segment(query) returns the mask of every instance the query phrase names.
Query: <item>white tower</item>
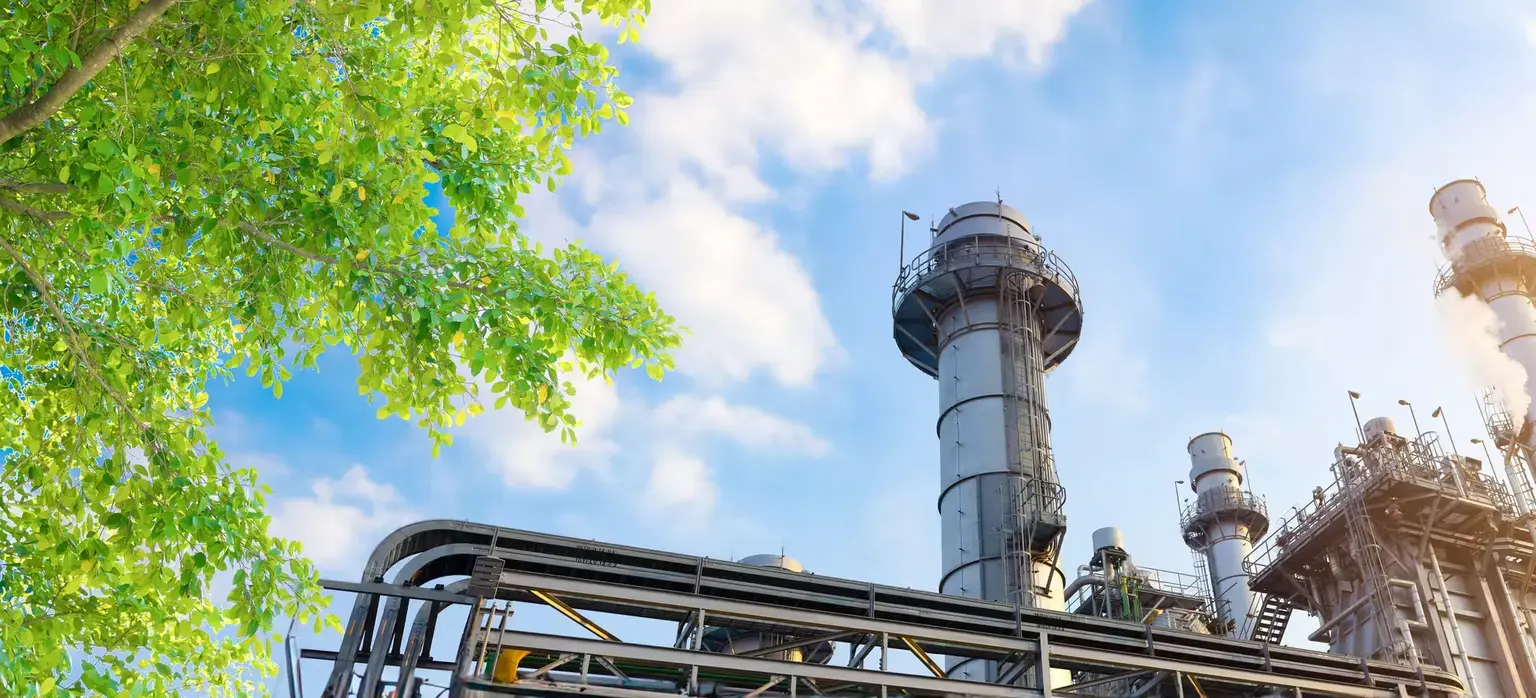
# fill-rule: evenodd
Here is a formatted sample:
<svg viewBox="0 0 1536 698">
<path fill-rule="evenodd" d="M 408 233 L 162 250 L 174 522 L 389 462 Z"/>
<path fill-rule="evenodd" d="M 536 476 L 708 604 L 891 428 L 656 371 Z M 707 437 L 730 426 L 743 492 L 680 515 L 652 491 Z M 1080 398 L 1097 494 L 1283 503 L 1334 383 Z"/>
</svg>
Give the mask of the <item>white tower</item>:
<svg viewBox="0 0 1536 698">
<path fill-rule="evenodd" d="M 1060 260 L 1041 246 L 1022 214 L 998 201 L 965 204 L 950 210 L 936 229 L 930 248 L 902 269 L 894 288 L 894 335 L 905 358 L 939 382 L 940 492 L 938 506 L 942 520 L 942 593 L 1063 611 L 1064 577 L 1057 562 L 1065 527 L 1064 492 L 1057 478 L 1050 445 L 1050 420 L 1045 401 L 1045 373 L 1063 361 L 1076 344 L 1082 322 L 1082 308 L 1075 279 Z M 967 660 L 950 664 L 949 676 L 978 681 L 996 681 L 996 662 Z M 1053 683 L 1069 682 L 1067 672 L 1053 672 Z"/>
<path fill-rule="evenodd" d="M 1526 379 L 1523 389 L 1528 396 L 1536 397 L 1536 305 L 1532 305 L 1536 289 L 1536 246 L 1528 239 L 1510 238 L 1497 210 L 1487 202 L 1485 188 L 1474 179 L 1459 179 L 1439 188 L 1430 199 L 1429 209 L 1437 225 L 1441 250 L 1450 263 L 1437 278 L 1436 294 L 1453 291 L 1483 301 L 1498 319 L 1497 336 L 1502 352 L 1525 369 Z M 1517 501 L 1528 512 L 1532 507 L 1530 456 L 1536 439 L 1530 415 L 1489 415 L 1490 433 L 1509 457 L 1506 464 Z"/>
<path fill-rule="evenodd" d="M 1218 431 L 1195 436 L 1187 445 L 1191 460 L 1190 482 L 1197 501 L 1185 510 L 1181 521 L 1186 543 L 1193 549 L 1205 556 L 1217 617 L 1228 625 L 1227 635 L 1249 640 L 1254 595 L 1249 586 L 1249 574 L 1244 564 L 1255 542 L 1268 531 L 1267 509 L 1263 501 L 1241 488 L 1247 472 L 1245 465 L 1232 456 L 1230 437 Z"/>
</svg>

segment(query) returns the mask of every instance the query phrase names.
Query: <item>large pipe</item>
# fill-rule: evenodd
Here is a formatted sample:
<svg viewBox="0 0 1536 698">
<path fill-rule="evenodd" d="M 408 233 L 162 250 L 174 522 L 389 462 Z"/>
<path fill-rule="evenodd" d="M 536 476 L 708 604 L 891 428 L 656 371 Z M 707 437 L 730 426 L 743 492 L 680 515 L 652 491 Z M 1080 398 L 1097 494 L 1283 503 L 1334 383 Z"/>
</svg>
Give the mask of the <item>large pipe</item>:
<svg viewBox="0 0 1536 698">
<path fill-rule="evenodd" d="M 1250 629 L 1250 614 L 1254 598 L 1245 562 L 1253 547 L 1253 543 L 1268 531 L 1267 511 L 1262 501 L 1241 489 L 1247 468 L 1231 454 L 1231 439 L 1221 432 L 1210 432 L 1191 439 L 1187 448 L 1191 458 L 1190 482 L 1198 500 L 1185 512 L 1182 523 L 1187 544 L 1205 555 L 1217 616 L 1231 625 L 1233 636 L 1247 639 Z"/>
<path fill-rule="evenodd" d="M 1373 599 L 1369 594 L 1362 594 L 1360 597 L 1340 611 L 1314 631 L 1307 639 L 1313 642 L 1329 642 L 1329 634 L 1332 629 L 1355 614 L 1362 607 Z M 1406 588 L 1412 591 L 1416 602 L 1417 598 L 1417 586 L 1413 583 L 1405 580 L 1391 579 L 1387 581 L 1390 587 Z"/>
<path fill-rule="evenodd" d="M 1430 544 L 1429 551 L 1436 586 L 1440 592 L 1441 600 L 1444 606 L 1456 652 L 1460 655 L 1463 670 L 1469 693 L 1474 698 L 1478 698 L 1478 692 L 1469 657 L 1464 644 L 1456 614 L 1456 608 L 1449 592 L 1446 580 L 1442 572 L 1434 546 Z"/>
</svg>

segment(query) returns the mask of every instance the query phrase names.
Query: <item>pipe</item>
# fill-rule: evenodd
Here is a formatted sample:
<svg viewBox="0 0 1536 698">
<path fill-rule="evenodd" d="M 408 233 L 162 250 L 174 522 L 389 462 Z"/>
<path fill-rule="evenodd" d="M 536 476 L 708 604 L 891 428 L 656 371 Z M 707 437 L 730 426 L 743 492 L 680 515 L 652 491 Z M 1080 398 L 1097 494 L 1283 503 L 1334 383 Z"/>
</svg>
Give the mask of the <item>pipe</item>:
<svg viewBox="0 0 1536 698">
<path fill-rule="evenodd" d="M 1312 642 L 1329 642 L 1326 636 L 1337 625 L 1352 616 L 1365 604 L 1372 600 L 1370 595 L 1364 595 L 1350 604 L 1331 619 L 1323 624 L 1306 639 Z M 1387 586 L 1412 589 L 1416 597 L 1417 593 L 1416 585 L 1405 580 L 1395 579 L 1389 579 Z"/>
<path fill-rule="evenodd" d="M 1498 588 L 1499 595 L 1503 600 L 1512 625 L 1513 634 L 1518 638 L 1522 656 L 1525 662 L 1527 671 L 1530 676 L 1536 677 L 1536 654 L 1533 650 L 1528 633 L 1520 628 L 1524 625 L 1522 615 L 1517 608 L 1511 592 L 1505 579 L 1502 569 L 1495 569 L 1493 576 Z"/>
<path fill-rule="evenodd" d="M 1092 583 L 1103 587 L 1106 583 L 1101 575 L 1090 573 L 1081 576 L 1075 580 L 1067 587 L 1063 593 L 1063 599 L 1069 598 L 1084 586 Z"/>
<path fill-rule="evenodd" d="M 1451 633 L 1465 673 L 1469 694 L 1474 698 L 1479 696 L 1468 655 L 1461 635 L 1453 601 L 1449 595 L 1447 585 L 1438 560 L 1438 556 L 1432 544 L 1429 548 L 1432 567 L 1449 622 Z"/>
</svg>

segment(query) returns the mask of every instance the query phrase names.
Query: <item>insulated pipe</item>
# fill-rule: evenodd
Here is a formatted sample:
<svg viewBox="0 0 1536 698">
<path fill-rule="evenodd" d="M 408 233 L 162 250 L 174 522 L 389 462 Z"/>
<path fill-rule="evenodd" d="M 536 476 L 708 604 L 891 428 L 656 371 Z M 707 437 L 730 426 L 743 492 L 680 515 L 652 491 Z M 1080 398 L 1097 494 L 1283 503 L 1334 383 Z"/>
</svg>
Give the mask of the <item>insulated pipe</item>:
<svg viewBox="0 0 1536 698">
<path fill-rule="evenodd" d="M 1350 617 L 1368 602 L 1372 600 L 1370 595 L 1364 594 L 1323 624 L 1307 638 L 1311 642 L 1329 642 L 1329 634 L 1332 629 L 1342 622 Z M 1389 587 L 1407 588 L 1413 591 L 1415 598 L 1417 598 L 1417 586 L 1409 581 L 1391 578 L 1388 582 Z"/>
<path fill-rule="evenodd" d="M 1090 584 L 1102 587 L 1105 583 L 1104 579 L 1102 575 L 1090 573 L 1079 577 L 1067 586 L 1063 594 L 1064 598 L 1069 598 L 1083 587 Z"/>
<path fill-rule="evenodd" d="M 1462 637 L 1454 603 L 1449 593 L 1445 577 L 1442 572 L 1434 546 L 1430 544 L 1429 553 L 1436 584 L 1445 607 L 1445 611 L 1455 648 L 1460 657 L 1465 679 L 1467 683 L 1469 694 L 1474 698 L 1478 698 L 1479 694 L 1468 655 Z"/>
</svg>

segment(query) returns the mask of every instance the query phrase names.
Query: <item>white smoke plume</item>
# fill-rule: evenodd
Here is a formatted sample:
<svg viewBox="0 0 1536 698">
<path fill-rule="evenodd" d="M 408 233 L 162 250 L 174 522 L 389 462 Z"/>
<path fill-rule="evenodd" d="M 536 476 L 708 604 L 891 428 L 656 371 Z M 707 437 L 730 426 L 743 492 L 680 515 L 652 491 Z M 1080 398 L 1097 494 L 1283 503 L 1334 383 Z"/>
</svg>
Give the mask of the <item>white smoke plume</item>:
<svg viewBox="0 0 1536 698">
<path fill-rule="evenodd" d="M 1443 335 L 1450 351 L 1471 372 L 1470 377 L 1480 386 L 1490 386 L 1495 389 L 1497 397 L 1517 425 L 1521 424 L 1531 404 L 1531 397 L 1526 390 L 1527 373 L 1524 367 L 1499 350 L 1500 320 L 1491 308 L 1476 296 L 1464 296 L 1454 292 L 1440 294 L 1436 301 L 1437 310 L 1445 330 Z"/>
</svg>

